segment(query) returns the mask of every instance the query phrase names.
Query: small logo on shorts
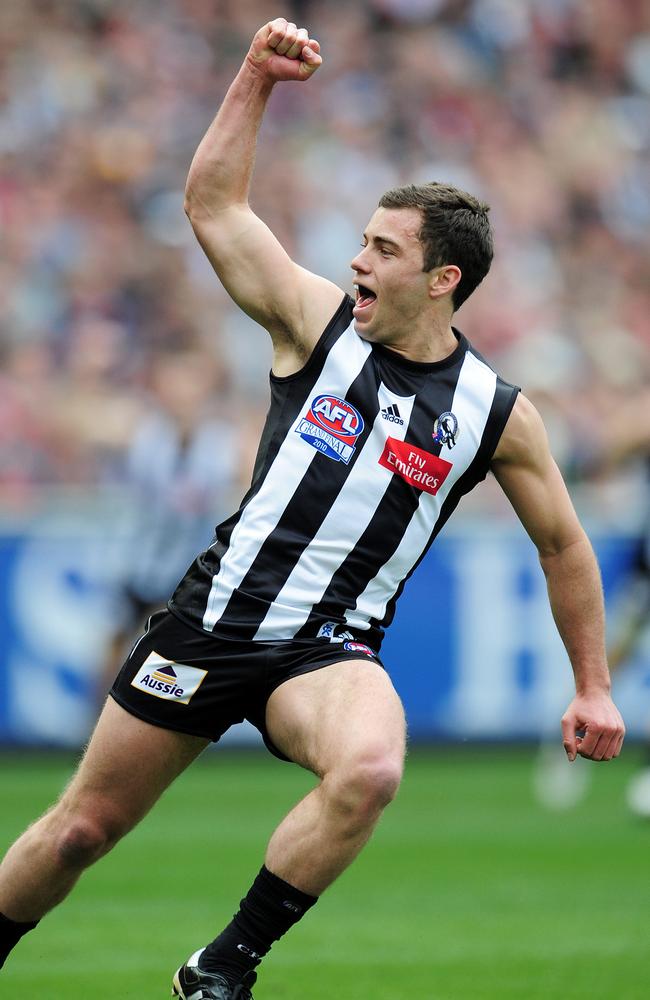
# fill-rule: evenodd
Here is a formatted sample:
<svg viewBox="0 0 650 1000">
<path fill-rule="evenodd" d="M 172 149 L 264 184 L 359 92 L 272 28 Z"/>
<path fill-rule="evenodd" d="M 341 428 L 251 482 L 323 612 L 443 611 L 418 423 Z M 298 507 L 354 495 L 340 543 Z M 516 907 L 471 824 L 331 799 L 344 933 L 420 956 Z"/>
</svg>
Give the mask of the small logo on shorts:
<svg viewBox="0 0 650 1000">
<path fill-rule="evenodd" d="M 340 627 L 338 623 L 332 622 L 325 622 L 320 628 L 317 634 L 317 638 L 326 638 L 330 640 L 330 642 L 342 642 L 347 639 L 353 639 L 353 634 L 345 630 L 338 635 L 335 635 L 335 630 Z"/>
<path fill-rule="evenodd" d="M 196 692 L 205 678 L 207 671 L 190 666 L 170 661 L 154 651 L 150 653 L 132 680 L 131 685 L 143 692 L 162 699 L 187 705 Z"/>
<path fill-rule="evenodd" d="M 356 641 L 345 641 L 343 648 L 347 651 L 363 653 L 370 656 L 376 656 L 375 652 L 367 645 Z"/>
</svg>

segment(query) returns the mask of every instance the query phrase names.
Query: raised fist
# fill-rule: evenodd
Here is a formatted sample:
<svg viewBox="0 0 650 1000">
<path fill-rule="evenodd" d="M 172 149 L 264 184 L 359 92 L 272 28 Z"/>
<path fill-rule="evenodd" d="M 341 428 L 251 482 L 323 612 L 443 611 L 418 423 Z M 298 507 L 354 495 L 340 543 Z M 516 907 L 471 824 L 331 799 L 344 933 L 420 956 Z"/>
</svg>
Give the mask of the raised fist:
<svg viewBox="0 0 650 1000">
<path fill-rule="evenodd" d="M 310 39 L 306 28 L 298 29 L 295 24 L 283 18 L 277 18 L 260 29 L 254 37 L 247 58 L 256 71 L 264 73 L 270 81 L 300 81 L 308 79 L 321 65 L 320 46 L 316 40 Z"/>
</svg>

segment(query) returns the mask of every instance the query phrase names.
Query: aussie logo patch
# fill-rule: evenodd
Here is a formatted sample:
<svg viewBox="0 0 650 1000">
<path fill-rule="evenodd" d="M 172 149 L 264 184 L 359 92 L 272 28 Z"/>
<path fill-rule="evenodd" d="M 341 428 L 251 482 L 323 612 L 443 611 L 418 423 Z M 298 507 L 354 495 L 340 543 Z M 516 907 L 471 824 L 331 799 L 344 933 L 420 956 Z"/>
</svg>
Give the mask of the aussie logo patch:
<svg viewBox="0 0 650 1000">
<path fill-rule="evenodd" d="M 188 704 L 192 697 L 196 692 L 205 678 L 207 671 L 187 665 L 177 663 L 164 658 L 154 651 L 150 653 L 132 680 L 131 685 L 143 692 L 162 699 L 182 704 Z"/>
<path fill-rule="evenodd" d="M 436 495 L 453 466 L 450 462 L 423 450 L 409 443 L 389 437 L 379 460 L 379 464 L 399 476 L 411 485 L 432 495 Z"/>
<path fill-rule="evenodd" d="M 322 394 L 314 398 L 306 416 L 302 417 L 295 431 L 313 447 L 334 460 L 348 464 L 355 451 L 356 440 L 364 428 L 364 421 L 358 410 L 344 399 L 330 394 Z"/>
</svg>

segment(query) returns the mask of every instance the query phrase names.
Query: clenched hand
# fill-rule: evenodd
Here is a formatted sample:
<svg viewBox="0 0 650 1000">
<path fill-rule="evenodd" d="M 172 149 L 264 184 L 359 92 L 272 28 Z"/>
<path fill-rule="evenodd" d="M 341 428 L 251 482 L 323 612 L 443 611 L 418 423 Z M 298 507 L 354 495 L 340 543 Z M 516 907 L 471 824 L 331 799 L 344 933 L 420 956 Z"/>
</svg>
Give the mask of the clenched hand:
<svg viewBox="0 0 650 1000">
<path fill-rule="evenodd" d="M 263 26 L 254 37 L 247 58 L 249 65 L 257 72 L 261 72 L 270 82 L 291 81 L 302 81 L 310 78 L 322 63 L 319 42 L 310 38 L 307 29 L 301 28 L 283 18 L 277 18 Z"/>
</svg>

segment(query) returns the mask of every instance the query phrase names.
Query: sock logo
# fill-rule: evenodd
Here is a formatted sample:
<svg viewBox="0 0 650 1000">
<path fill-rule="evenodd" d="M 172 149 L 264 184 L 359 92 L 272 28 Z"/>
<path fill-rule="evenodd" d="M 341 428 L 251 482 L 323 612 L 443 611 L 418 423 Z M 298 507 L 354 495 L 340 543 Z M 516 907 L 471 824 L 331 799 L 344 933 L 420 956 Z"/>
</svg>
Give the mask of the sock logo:
<svg viewBox="0 0 650 1000">
<path fill-rule="evenodd" d="M 334 622 L 328 621 L 321 626 L 317 634 L 317 638 L 327 638 L 331 642 L 341 642 L 347 639 L 352 639 L 353 637 L 352 633 L 345 631 L 341 632 L 338 636 L 335 634 L 335 630 L 341 627 L 340 624 Z"/>
<path fill-rule="evenodd" d="M 283 900 L 283 906 L 288 909 L 296 913 L 302 913 L 302 909 L 298 906 L 288 900 Z"/>
<path fill-rule="evenodd" d="M 261 960 L 262 956 L 254 950 L 243 944 L 240 943 L 236 946 L 239 951 L 256 960 Z"/>
</svg>

